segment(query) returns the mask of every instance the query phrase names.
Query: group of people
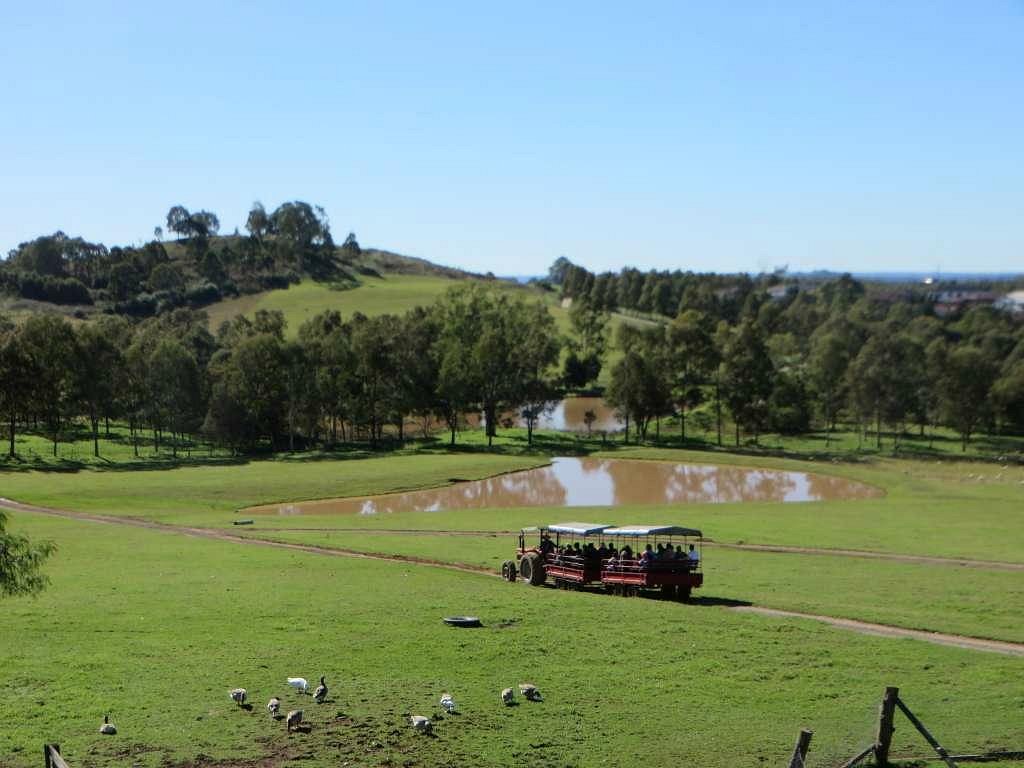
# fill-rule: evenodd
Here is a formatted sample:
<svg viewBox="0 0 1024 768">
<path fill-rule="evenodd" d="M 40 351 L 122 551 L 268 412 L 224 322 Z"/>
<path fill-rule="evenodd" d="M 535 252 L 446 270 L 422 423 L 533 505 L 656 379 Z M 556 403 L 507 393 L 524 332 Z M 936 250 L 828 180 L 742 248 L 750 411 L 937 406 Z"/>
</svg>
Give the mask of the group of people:
<svg viewBox="0 0 1024 768">
<path fill-rule="evenodd" d="M 659 542 L 655 547 L 649 544 L 636 556 L 628 543 L 618 550 L 612 543 L 601 542 L 596 548 L 593 542 L 588 542 L 582 546 L 577 542 L 557 547 L 548 534 L 543 534 L 539 550 L 554 564 L 581 565 L 587 562 L 599 561 L 606 570 L 613 570 L 620 567 L 656 568 L 664 566 L 685 568 L 692 570 L 698 567 L 700 559 L 699 551 L 691 543 L 685 551 L 682 545 L 675 545 Z"/>
</svg>

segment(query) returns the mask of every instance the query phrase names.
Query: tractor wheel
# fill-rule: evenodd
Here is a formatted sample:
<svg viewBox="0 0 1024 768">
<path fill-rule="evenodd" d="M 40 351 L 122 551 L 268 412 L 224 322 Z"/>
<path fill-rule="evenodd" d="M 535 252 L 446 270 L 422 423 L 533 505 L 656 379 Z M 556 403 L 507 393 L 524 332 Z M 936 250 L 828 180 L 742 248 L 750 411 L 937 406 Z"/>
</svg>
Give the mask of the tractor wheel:
<svg viewBox="0 0 1024 768">
<path fill-rule="evenodd" d="M 505 560 L 502 565 L 502 578 L 507 581 L 512 582 L 516 581 L 516 566 L 514 561 L 510 560 Z"/>
<path fill-rule="evenodd" d="M 671 600 L 675 598 L 677 593 L 675 585 L 669 585 L 665 584 L 667 585 L 662 585 L 662 599 Z"/>
<path fill-rule="evenodd" d="M 521 577 L 532 585 L 537 586 L 543 584 L 546 576 L 544 566 L 536 553 L 530 553 L 521 559 L 519 569 Z"/>
<path fill-rule="evenodd" d="M 692 587 L 688 585 L 686 586 L 679 586 L 676 597 L 680 601 L 689 601 L 690 597 L 691 597 Z"/>
</svg>

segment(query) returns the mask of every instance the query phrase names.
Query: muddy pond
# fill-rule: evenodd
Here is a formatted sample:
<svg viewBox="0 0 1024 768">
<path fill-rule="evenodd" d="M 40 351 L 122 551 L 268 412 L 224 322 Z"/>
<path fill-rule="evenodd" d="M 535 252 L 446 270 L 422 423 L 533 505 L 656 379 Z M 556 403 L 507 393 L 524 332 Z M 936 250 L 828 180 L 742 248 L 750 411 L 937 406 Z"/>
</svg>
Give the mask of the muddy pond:
<svg viewBox="0 0 1024 768">
<path fill-rule="evenodd" d="M 367 497 L 354 497 L 269 505 L 246 510 L 255 514 L 347 514 L 370 515 L 412 511 L 439 511 L 462 509 L 532 507 L 569 507 L 744 502 L 749 501 L 794 502 L 867 498 L 882 495 L 877 488 L 846 479 L 809 473 L 727 466 L 701 465 L 654 461 L 566 457 L 555 459 L 547 466 L 434 489 Z"/>
</svg>

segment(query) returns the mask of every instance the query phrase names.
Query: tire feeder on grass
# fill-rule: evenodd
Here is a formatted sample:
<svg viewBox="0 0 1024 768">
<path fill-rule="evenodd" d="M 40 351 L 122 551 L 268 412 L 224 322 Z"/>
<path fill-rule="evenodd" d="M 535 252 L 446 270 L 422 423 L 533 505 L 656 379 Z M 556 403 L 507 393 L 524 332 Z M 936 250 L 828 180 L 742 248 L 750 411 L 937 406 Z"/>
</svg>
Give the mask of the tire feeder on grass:
<svg viewBox="0 0 1024 768">
<path fill-rule="evenodd" d="M 448 617 L 444 617 L 442 621 L 451 626 L 467 628 L 475 628 L 483 626 L 479 618 L 472 616 L 452 616 Z"/>
</svg>

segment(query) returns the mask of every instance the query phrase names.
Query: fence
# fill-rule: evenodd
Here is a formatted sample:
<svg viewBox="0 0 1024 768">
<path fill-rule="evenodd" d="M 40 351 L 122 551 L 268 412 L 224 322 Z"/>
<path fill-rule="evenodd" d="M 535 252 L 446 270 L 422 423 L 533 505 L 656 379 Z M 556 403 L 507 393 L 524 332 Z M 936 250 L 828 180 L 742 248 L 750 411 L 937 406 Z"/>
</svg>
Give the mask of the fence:
<svg viewBox="0 0 1024 768">
<path fill-rule="evenodd" d="M 853 768 L 873 755 L 875 767 L 886 768 L 893 765 L 889 758 L 897 709 L 905 716 L 948 768 L 957 768 L 959 763 L 992 762 L 1004 760 L 1024 760 L 1024 750 L 998 751 L 976 754 L 951 755 L 941 744 L 899 696 L 899 687 L 887 687 L 880 706 L 878 725 L 875 741 L 870 745 L 838 766 L 838 768 Z M 812 737 L 814 732 L 803 728 L 800 733 L 788 764 L 789 768 L 804 768 Z M 911 761 L 935 760 L 932 755 L 905 759 Z"/>
</svg>

